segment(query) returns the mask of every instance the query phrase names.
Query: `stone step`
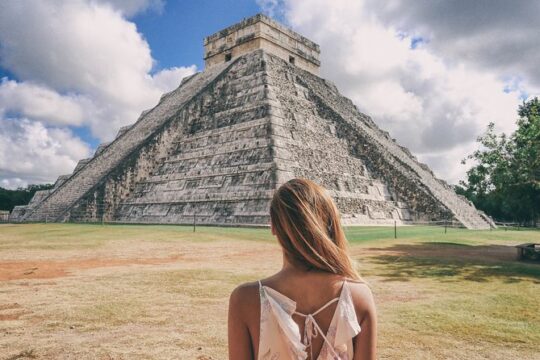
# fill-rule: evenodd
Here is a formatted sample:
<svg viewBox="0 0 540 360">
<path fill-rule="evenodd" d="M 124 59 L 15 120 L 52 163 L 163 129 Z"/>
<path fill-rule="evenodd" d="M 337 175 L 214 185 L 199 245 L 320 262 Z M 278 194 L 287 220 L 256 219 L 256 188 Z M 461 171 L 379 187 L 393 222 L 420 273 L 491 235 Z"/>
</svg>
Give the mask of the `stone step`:
<svg viewBox="0 0 540 360">
<path fill-rule="evenodd" d="M 333 91 L 324 84 L 322 84 L 322 79 L 306 74 L 305 78 L 301 78 L 308 84 L 309 89 L 315 93 L 322 100 L 329 104 L 331 108 L 339 113 L 342 118 L 364 135 L 366 139 L 370 139 L 375 145 L 386 153 L 386 159 L 391 162 L 396 160 L 407 166 L 411 171 L 417 175 L 417 179 L 445 206 L 466 226 L 472 228 L 485 228 L 490 226 L 485 220 L 481 218 L 477 211 L 467 203 L 461 199 L 451 190 L 442 184 L 425 165 L 417 162 L 410 154 L 410 153 L 390 139 L 386 134 L 374 127 L 371 122 L 364 122 L 361 115 L 351 101 Z M 463 210 L 468 215 L 462 215 Z"/>
<path fill-rule="evenodd" d="M 67 211 L 88 191 L 104 177 L 115 168 L 139 145 L 151 136 L 167 121 L 188 101 L 195 96 L 218 76 L 235 62 L 214 67 L 211 71 L 206 71 L 195 76 L 170 93 L 164 95 L 156 107 L 142 115 L 132 127 L 110 144 L 103 152 L 99 154 L 66 181 L 31 212 L 26 214 L 24 220 L 31 221 L 42 221 L 47 216 L 58 218 Z"/>
</svg>

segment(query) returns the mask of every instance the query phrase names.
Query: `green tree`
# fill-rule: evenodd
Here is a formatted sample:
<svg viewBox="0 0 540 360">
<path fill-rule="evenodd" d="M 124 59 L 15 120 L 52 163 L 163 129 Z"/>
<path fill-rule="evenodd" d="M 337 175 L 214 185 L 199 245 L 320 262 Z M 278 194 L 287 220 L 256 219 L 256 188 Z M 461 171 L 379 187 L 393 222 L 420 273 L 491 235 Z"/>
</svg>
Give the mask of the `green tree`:
<svg viewBox="0 0 540 360">
<path fill-rule="evenodd" d="M 20 205 L 25 205 L 29 203 L 36 191 L 50 189 L 54 186 L 51 184 L 40 184 L 38 185 L 30 185 L 25 188 L 19 188 L 15 190 L 4 189 L 0 187 L 0 210 L 6 210 L 11 211 L 15 206 Z"/>
<path fill-rule="evenodd" d="M 477 139 L 482 148 L 469 155 L 463 162 L 474 160 L 476 164 L 467 171 L 467 182 L 461 182 L 461 187 L 456 190 L 467 197 L 479 208 L 497 219 L 508 220 L 516 220 L 523 223 L 536 223 L 540 214 L 540 102 L 537 97 L 523 103 L 518 110 L 519 118 L 517 122 L 518 128 L 511 136 L 495 134 L 494 123 L 489 124 L 486 133 Z"/>
</svg>

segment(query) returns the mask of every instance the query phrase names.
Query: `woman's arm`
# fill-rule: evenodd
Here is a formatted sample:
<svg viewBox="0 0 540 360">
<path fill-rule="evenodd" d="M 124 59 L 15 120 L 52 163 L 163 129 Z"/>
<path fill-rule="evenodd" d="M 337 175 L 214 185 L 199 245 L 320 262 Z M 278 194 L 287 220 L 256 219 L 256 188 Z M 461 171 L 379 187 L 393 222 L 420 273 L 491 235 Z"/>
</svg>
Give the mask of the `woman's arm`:
<svg viewBox="0 0 540 360">
<path fill-rule="evenodd" d="M 356 337 L 354 341 L 354 360 L 376 360 L 377 356 L 377 317 L 375 305 L 372 293 L 368 286 L 364 284 L 359 284 L 354 286 L 353 297 L 355 305 L 355 309 L 358 317 L 361 328 L 361 332 Z"/>
<path fill-rule="evenodd" d="M 232 360 L 253 360 L 254 356 L 252 352 L 251 338 L 247 324 L 245 320 L 245 312 L 243 311 L 246 307 L 246 299 L 250 298 L 246 295 L 247 289 L 245 286 L 239 286 L 232 292 L 229 300 L 228 323 L 228 337 L 229 359 Z"/>
</svg>

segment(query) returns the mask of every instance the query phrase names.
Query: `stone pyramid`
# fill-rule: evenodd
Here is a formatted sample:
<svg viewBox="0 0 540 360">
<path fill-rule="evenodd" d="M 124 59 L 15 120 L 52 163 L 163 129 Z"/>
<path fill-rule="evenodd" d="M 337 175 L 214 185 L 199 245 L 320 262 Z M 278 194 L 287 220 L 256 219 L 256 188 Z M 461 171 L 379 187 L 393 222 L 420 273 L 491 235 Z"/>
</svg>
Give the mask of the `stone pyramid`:
<svg viewBox="0 0 540 360">
<path fill-rule="evenodd" d="M 205 39 L 206 69 L 184 80 L 177 89 L 163 96 L 157 106 L 143 113 L 133 125 L 121 129 L 113 142 L 99 146 L 93 158 L 81 160 L 72 175 L 60 176 L 52 190 L 37 193 L 29 205 L 15 208 L 10 219 L 17 221 L 110 221 L 126 223 L 159 223 L 231 225 L 269 225 L 269 203 L 275 189 L 291 178 L 302 177 L 311 179 L 327 188 L 340 208 L 343 224 L 400 224 L 438 220 L 456 221 L 470 229 L 486 229 L 492 225 L 489 218 L 477 211 L 471 203 L 455 193 L 451 187 L 437 178 L 406 149 L 398 145 L 367 116 L 359 112 L 350 100 L 342 96 L 332 83 L 317 76 L 319 48 L 316 44 L 262 15 L 256 15 Z"/>
</svg>

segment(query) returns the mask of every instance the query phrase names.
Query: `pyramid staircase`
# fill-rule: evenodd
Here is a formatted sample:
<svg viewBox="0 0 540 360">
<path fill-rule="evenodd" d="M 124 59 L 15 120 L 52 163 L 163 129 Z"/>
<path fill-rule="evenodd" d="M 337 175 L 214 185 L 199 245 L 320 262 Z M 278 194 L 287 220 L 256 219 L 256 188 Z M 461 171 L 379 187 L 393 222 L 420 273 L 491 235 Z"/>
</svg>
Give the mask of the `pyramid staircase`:
<svg viewBox="0 0 540 360">
<path fill-rule="evenodd" d="M 164 96 L 156 107 L 143 113 L 136 123 L 123 129 L 112 143 L 99 147 L 93 158 L 82 162 L 74 174 L 59 179 L 53 190 L 39 196 L 20 218 L 24 221 L 95 221 L 100 218 L 127 223 L 192 223 L 196 217 L 197 222 L 206 224 L 265 225 L 269 223 L 268 206 L 274 190 L 281 184 L 294 177 L 307 177 L 326 187 L 334 198 L 347 224 L 390 224 L 439 219 L 454 219 L 470 229 L 486 229 L 492 225 L 467 201 L 454 193 L 451 187 L 436 178 L 430 170 L 378 128 L 369 117 L 359 112 L 349 99 L 341 96 L 333 84 L 260 49 L 213 67 L 186 79 L 178 89 Z"/>
<path fill-rule="evenodd" d="M 50 221 L 62 221 L 67 211 L 76 204 L 76 202 L 101 181 L 138 147 L 148 139 L 168 121 L 194 96 L 200 92 L 227 68 L 233 64 L 224 64 L 215 67 L 208 71 L 199 73 L 188 79 L 177 89 L 170 93 L 164 95 L 157 106 L 148 112 L 144 112 L 136 123 L 95 156 L 89 160 L 53 191 L 24 215 L 23 221 L 43 221 L 46 217 Z"/>
</svg>

